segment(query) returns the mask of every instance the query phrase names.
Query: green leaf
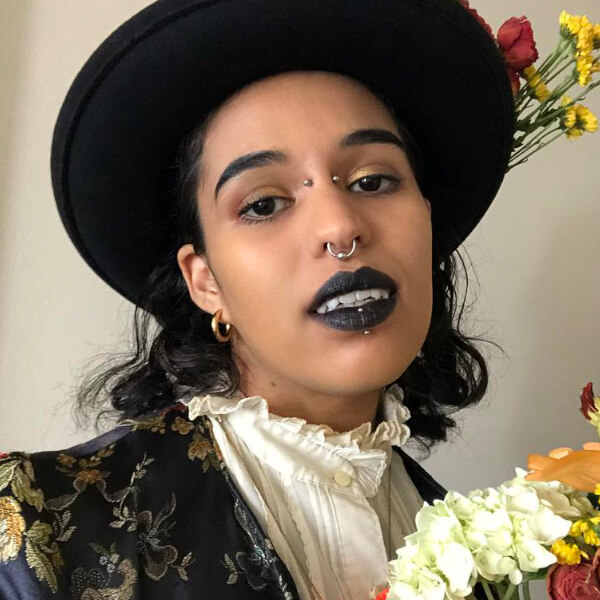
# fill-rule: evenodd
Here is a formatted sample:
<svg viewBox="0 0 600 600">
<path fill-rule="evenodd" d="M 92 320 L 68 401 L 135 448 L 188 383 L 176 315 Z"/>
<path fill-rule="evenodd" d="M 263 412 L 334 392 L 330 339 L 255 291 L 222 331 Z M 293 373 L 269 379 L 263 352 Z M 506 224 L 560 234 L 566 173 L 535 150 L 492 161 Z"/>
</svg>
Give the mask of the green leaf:
<svg viewBox="0 0 600 600">
<path fill-rule="evenodd" d="M 52 528 L 50 524 L 46 523 L 36 520 L 31 527 L 27 532 L 27 537 L 31 542 L 41 546 L 47 545 L 50 538 L 52 532 Z"/>
<path fill-rule="evenodd" d="M 46 581 L 53 592 L 57 592 L 57 578 L 52 563 L 44 553 L 39 549 L 34 541 L 28 535 L 25 551 L 27 563 L 34 571 L 39 580 Z"/>
<path fill-rule="evenodd" d="M 236 572 L 234 572 L 230 574 L 227 580 L 227 584 L 234 584 L 236 583 L 238 578 L 238 573 Z"/>
<path fill-rule="evenodd" d="M 13 461 L 5 462 L 0 464 L 0 491 L 7 487 L 12 481 L 16 467 L 19 465 L 19 461 L 15 460 L 11 460 Z"/>
</svg>

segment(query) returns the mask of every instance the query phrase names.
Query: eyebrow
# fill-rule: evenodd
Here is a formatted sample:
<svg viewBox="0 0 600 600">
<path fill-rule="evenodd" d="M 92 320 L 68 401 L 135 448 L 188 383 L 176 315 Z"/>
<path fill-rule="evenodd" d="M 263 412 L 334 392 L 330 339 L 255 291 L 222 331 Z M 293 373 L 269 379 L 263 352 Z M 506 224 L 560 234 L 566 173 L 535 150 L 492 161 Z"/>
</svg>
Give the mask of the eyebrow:
<svg viewBox="0 0 600 600">
<path fill-rule="evenodd" d="M 227 181 L 249 170 L 273 164 L 285 163 L 289 157 L 282 151 L 276 149 L 252 152 L 234 159 L 224 170 L 215 186 L 214 199 L 216 204 L 218 192 Z M 392 144 L 405 151 L 405 145 L 401 138 L 390 130 L 373 128 L 355 130 L 344 136 L 339 144 L 340 148 L 376 143 L 381 144 Z"/>
</svg>

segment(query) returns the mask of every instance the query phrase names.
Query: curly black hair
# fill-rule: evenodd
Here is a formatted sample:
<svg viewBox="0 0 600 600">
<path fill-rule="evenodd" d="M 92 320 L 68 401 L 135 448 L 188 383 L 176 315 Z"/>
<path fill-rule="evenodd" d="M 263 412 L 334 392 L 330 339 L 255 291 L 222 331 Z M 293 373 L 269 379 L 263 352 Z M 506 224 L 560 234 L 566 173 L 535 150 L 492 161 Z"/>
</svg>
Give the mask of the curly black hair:
<svg viewBox="0 0 600 600">
<path fill-rule="evenodd" d="M 134 311 L 131 350 L 125 353 L 109 353 L 108 358 L 98 366 L 87 370 L 80 385 L 75 390 L 75 415 L 85 420 L 96 414 L 96 429 L 103 417 L 117 417 L 121 420 L 154 414 L 174 403 L 184 395 L 213 393 L 231 397 L 240 387 L 240 373 L 234 361 L 231 343 L 217 342 L 211 328 L 212 316 L 193 303 L 176 259 L 178 247 L 191 242 L 197 255 L 205 254 L 206 250 L 196 193 L 202 168 L 202 155 L 206 133 L 217 112 L 237 95 L 239 91 L 204 117 L 201 123 L 185 137 L 180 146 L 175 166 L 178 176 L 176 208 L 172 217 L 178 232 L 178 242 L 155 268 L 143 286 Z M 488 371 L 485 358 L 472 342 L 479 341 L 496 344 L 478 337 L 470 337 L 459 330 L 468 288 L 467 272 L 458 250 L 446 257 L 441 257 L 433 241 L 433 301 L 431 322 L 422 350 L 423 356 L 415 359 L 395 382 L 404 390 L 404 402 L 412 414 L 408 423 L 413 438 L 427 456 L 436 443 L 446 440 L 449 431 L 456 426 L 456 421 L 449 415 L 481 401 L 488 387 Z M 407 156 L 418 184 L 421 176 L 423 159 L 416 141 L 397 116 L 388 100 L 371 88 L 372 93 L 387 106 L 406 145 Z M 465 297 L 457 313 L 457 257 L 464 269 Z"/>
</svg>

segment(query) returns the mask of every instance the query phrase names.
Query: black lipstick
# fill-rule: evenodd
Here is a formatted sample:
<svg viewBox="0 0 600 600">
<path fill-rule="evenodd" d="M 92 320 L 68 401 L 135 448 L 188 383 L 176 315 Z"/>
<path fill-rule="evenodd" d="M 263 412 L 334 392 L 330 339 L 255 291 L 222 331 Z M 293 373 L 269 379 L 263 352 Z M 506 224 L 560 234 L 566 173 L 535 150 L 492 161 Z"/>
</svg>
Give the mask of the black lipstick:
<svg viewBox="0 0 600 600">
<path fill-rule="evenodd" d="M 370 267 L 364 266 L 353 272 L 349 271 L 339 271 L 326 281 L 316 294 L 308 310 L 311 316 L 330 327 L 345 330 L 359 330 L 374 326 L 384 321 L 393 312 L 397 299 L 397 287 L 395 281 L 388 275 Z M 317 313 L 317 308 L 327 301 L 339 295 L 359 290 L 373 289 L 374 288 L 389 290 L 389 297 L 370 301 L 360 306 L 352 307 L 344 307 L 340 304 L 336 309 L 322 313 Z"/>
</svg>

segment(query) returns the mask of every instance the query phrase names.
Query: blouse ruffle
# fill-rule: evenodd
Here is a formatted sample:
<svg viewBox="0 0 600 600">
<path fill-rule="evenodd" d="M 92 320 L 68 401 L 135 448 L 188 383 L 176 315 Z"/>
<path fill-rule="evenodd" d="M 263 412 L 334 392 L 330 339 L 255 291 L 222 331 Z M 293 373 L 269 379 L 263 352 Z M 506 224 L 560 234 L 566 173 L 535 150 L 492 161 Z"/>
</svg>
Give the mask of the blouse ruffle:
<svg viewBox="0 0 600 600">
<path fill-rule="evenodd" d="M 350 431 L 338 432 L 324 424 L 312 424 L 301 418 L 295 417 L 283 417 L 270 412 L 267 400 L 261 396 L 237 397 L 229 398 L 222 396 L 210 394 L 202 396 L 195 396 L 189 400 L 180 400 L 188 406 L 190 420 L 203 415 L 215 415 L 226 414 L 242 409 L 255 411 L 261 419 L 276 422 L 288 431 L 321 444 L 361 451 L 387 447 L 392 445 L 403 446 L 410 437 L 410 428 L 405 424 L 410 417 L 410 412 L 403 402 L 404 397 L 402 388 L 395 383 L 383 393 L 383 412 L 384 418 L 373 431 L 371 421 L 363 423 Z"/>
</svg>

